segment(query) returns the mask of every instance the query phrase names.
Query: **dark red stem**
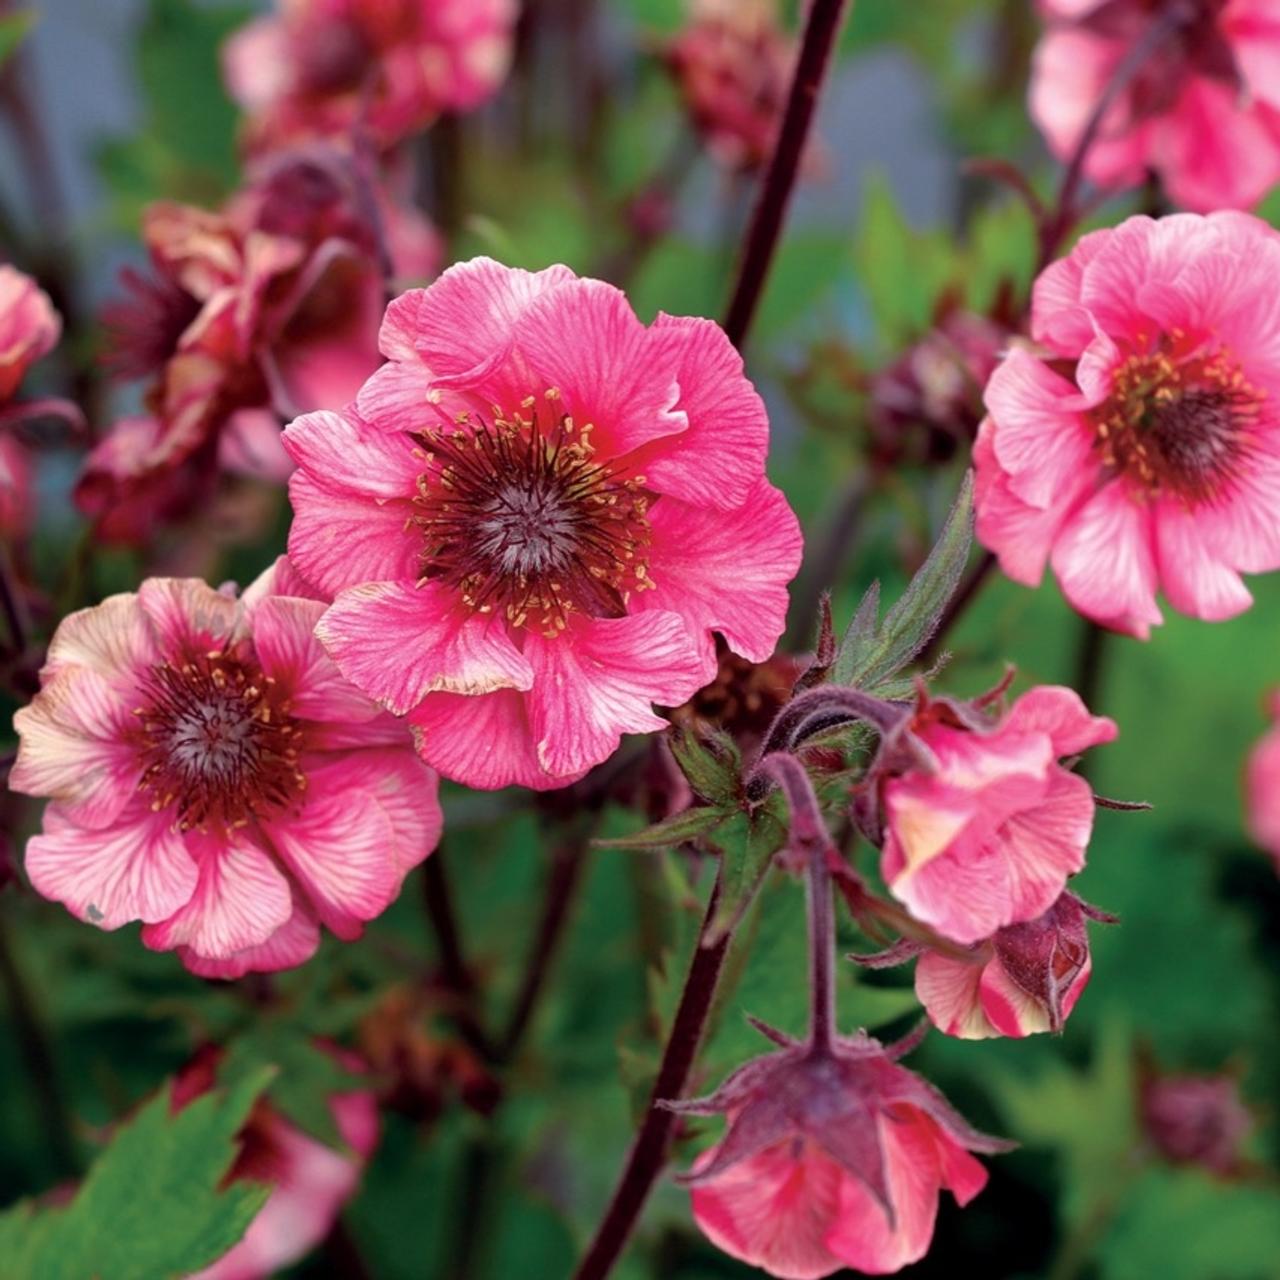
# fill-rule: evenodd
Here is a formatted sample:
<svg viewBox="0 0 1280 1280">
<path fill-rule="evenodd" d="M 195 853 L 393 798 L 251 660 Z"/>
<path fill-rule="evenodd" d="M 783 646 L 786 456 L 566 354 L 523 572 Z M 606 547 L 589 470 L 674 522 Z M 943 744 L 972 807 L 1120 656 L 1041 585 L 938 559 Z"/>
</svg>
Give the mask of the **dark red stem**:
<svg viewBox="0 0 1280 1280">
<path fill-rule="evenodd" d="M 666 1163 L 672 1134 L 678 1116 L 657 1104 L 679 1099 L 683 1094 L 698 1051 L 730 940 L 727 932 L 712 946 L 696 946 L 669 1038 L 643 1120 L 612 1199 L 584 1257 L 574 1273 L 574 1280 L 605 1280 L 624 1249 L 653 1186 Z M 719 899 L 718 882 L 709 899 L 701 937 L 713 918 Z"/>
<path fill-rule="evenodd" d="M 848 0 L 813 0 L 807 19 L 799 55 L 779 133 L 752 218 L 724 328 L 733 344 L 741 349 L 750 328 L 769 271 L 804 152 L 816 106 Z"/>
</svg>

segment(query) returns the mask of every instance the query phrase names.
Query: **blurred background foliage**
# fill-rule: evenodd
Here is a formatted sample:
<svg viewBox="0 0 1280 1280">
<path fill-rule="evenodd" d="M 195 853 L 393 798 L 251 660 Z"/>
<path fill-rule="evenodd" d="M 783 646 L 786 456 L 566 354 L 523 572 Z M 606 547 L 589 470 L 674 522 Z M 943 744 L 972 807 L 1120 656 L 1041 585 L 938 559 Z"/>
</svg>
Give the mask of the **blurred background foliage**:
<svg viewBox="0 0 1280 1280">
<path fill-rule="evenodd" d="M 1239 776 L 1246 753 L 1263 728 L 1262 694 L 1280 681 L 1280 579 L 1254 582 L 1257 604 L 1246 616 L 1213 627 L 1171 614 L 1149 644 L 1108 636 L 1093 705 L 1121 723 L 1120 741 L 1096 753 L 1094 782 L 1101 794 L 1153 803 L 1150 814 L 1101 813 L 1080 893 L 1122 921 L 1093 931 L 1094 978 L 1061 1039 L 967 1043 L 932 1035 L 914 1060 L 978 1124 L 1021 1140 L 1019 1152 L 991 1161 L 991 1185 L 963 1215 L 946 1198 L 930 1258 L 903 1274 L 1248 1280 L 1280 1276 L 1280 1141 L 1280 881 L 1243 832 Z M 831 585 L 838 624 L 874 577 L 890 601 L 925 554 L 965 462 L 873 470 L 866 461 L 866 378 L 927 331 L 944 298 L 983 313 L 1026 294 L 1035 242 L 1026 208 L 965 161 L 982 154 L 1026 165 L 1043 191 L 1054 179 L 1024 116 L 1025 69 L 1036 29 L 1026 0 L 858 0 L 820 125 L 822 157 L 800 198 L 772 275 L 747 362 L 769 403 L 777 437 L 771 466 L 818 547 L 854 493 L 859 529 Z M 564 1276 L 601 1212 L 649 1085 L 708 890 L 708 871 L 679 855 L 602 851 L 591 856 L 552 984 L 516 1059 L 472 1080 L 470 1103 L 455 1071 L 384 1120 L 384 1137 L 346 1221 L 371 1275 L 386 1280 Z M 134 928 L 102 935 L 26 891 L 14 871 L 4 897 L 0 977 L 19 969 L 39 998 L 0 1040 L 0 1198 L 42 1194 L 69 1172 L 49 1136 L 47 1107 L 68 1111 L 85 1157 L 205 1040 L 235 1039 L 243 1070 L 303 1127 L 325 1138 L 336 1067 L 308 1045 L 315 1033 L 366 1045 L 400 1015 L 430 1044 L 456 1037 L 420 899 L 421 872 L 358 946 L 326 944 L 313 964 L 275 980 L 271 1016 L 260 1018 L 258 986 L 207 984 L 139 945 Z M 494 107 L 422 139 L 426 172 L 433 147 L 449 145 L 457 165 L 422 194 L 455 222 L 454 258 L 485 252 L 529 268 L 557 262 L 624 280 L 639 312 L 721 313 L 752 188 L 691 150 L 673 92 L 647 48 L 683 20 L 682 0 L 526 0 L 538 18 L 514 81 Z M 218 79 L 216 45 L 252 8 L 243 4 L 152 0 L 123 8 L 109 29 L 137 96 L 134 127 L 102 130 L 78 157 L 97 199 L 75 214 L 73 249 L 95 296 L 109 291 L 111 268 L 133 257 L 140 209 L 159 196 L 214 203 L 236 184 L 235 116 Z M 477 796 L 446 788 L 444 853 L 458 898 L 463 936 L 491 1025 L 502 1025 L 533 939 L 549 858 L 538 809 L 524 795 Z M 802 891 L 779 874 L 745 926 L 697 1083 L 706 1088 L 758 1047 L 744 1012 L 799 1031 L 805 988 Z M 1077 682 L 1083 628 L 1051 584 L 1032 592 L 995 578 L 952 635 L 945 687 L 972 695 L 1016 662 L 1021 682 Z M 1257 1118 L 1250 1173 L 1233 1179 L 1160 1164 L 1140 1130 L 1136 1106 L 1140 1061 L 1169 1070 L 1236 1071 Z M 93 558 L 88 581 L 65 576 L 83 535 L 65 499 L 71 466 L 55 452 L 45 459 L 38 565 L 52 604 L 132 587 L 144 566 L 133 552 Z M 748 1274 L 696 1236 L 683 1191 L 667 1180 L 651 1202 L 639 1239 L 617 1274 L 625 1280 L 704 1280 Z M 246 581 L 284 544 L 284 499 L 256 494 L 251 541 L 233 525 L 209 531 L 218 554 L 197 571 Z M 916 1009 L 904 972 L 861 976 L 842 968 L 842 1022 L 897 1034 Z M 910 168 L 884 173 L 854 162 L 868 133 L 907 138 L 894 114 L 921 114 L 947 182 L 914 184 Z M 51 0 L 34 11 L 43 96 L 62 92 L 51 28 L 96 20 L 82 0 Z M 671 167 L 684 176 L 658 233 L 637 245 L 636 196 Z M 28 1062 L 15 1024 L 30 1016 L 49 1030 L 54 1065 Z M 858 92 L 884 61 L 896 69 L 893 93 Z M 599 814 L 600 835 L 634 831 L 635 814 Z M 297 1268 L 298 1277 L 344 1274 L 323 1254 Z M 683 1140 L 682 1163 L 715 1134 L 704 1121 Z M 9 808 L 12 854 L 34 815 Z M 10 18 L 0 30 L 0 53 L 22 34 Z M 1120 200 L 1098 214 L 1108 222 L 1129 211 Z M 163 1155 L 149 1147 L 134 1176 Z"/>
</svg>

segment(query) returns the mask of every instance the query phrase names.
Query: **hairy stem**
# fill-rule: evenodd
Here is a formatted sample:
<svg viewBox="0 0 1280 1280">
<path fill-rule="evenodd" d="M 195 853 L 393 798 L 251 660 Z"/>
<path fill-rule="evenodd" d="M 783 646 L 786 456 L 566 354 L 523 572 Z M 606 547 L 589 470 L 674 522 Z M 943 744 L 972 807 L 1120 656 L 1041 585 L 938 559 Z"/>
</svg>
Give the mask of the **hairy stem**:
<svg viewBox="0 0 1280 1280">
<path fill-rule="evenodd" d="M 736 286 L 726 314 L 725 331 L 734 345 L 741 349 L 750 328 L 777 247 L 784 218 L 795 185 L 816 106 L 848 0 L 812 0 L 777 142 L 754 210 L 738 272 Z"/>
<path fill-rule="evenodd" d="M 696 946 L 659 1071 L 640 1127 L 612 1199 L 581 1262 L 574 1273 L 574 1280 L 603 1280 L 612 1270 L 628 1241 L 651 1190 L 666 1163 L 670 1141 L 678 1117 L 657 1104 L 682 1097 L 697 1054 L 730 941 L 728 931 L 712 945 L 704 946 L 701 941 L 715 914 L 719 898 L 719 881 L 709 897 L 700 938 Z"/>
</svg>

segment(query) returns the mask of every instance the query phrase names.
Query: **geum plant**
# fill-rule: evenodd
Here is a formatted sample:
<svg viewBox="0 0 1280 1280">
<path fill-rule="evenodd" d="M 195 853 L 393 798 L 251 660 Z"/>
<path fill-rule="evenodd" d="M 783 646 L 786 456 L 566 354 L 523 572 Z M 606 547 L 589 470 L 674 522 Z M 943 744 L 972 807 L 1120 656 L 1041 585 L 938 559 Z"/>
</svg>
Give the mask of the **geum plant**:
<svg viewBox="0 0 1280 1280">
<path fill-rule="evenodd" d="M 759 180 L 723 322 L 661 311 L 647 324 L 623 283 L 656 237 L 664 179 L 607 281 L 557 263 L 534 271 L 478 255 L 450 263 L 444 238 L 409 204 L 409 141 L 430 124 L 443 139 L 502 83 L 519 40 L 508 0 L 294 0 L 238 31 L 223 48 L 227 87 L 245 112 L 243 184 L 214 207 L 157 199 L 140 219 L 150 265 L 103 314 L 106 361 L 143 399 L 83 451 L 73 497 L 92 527 L 53 605 L 0 558 L 17 747 L 5 764 L 10 792 L 47 801 L 24 853 L 29 888 L 102 932 L 140 923 L 141 944 L 200 991 L 198 1003 L 149 1009 L 182 1044 L 159 1095 L 113 1108 L 101 1155 L 86 1172 L 32 997 L 3 946 L 0 963 L 62 1185 L 0 1216 L 4 1277 L 268 1277 L 323 1243 L 330 1268 L 358 1278 L 367 1270 L 340 1217 L 367 1172 L 377 1187 L 380 1108 L 426 1121 L 464 1105 L 460 1224 L 449 1278 L 470 1276 L 498 1184 L 501 1122 L 550 1081 L 517 1070 L 589 870 L 644 863 L 700 921 L 652 1014 L 658 1060 L 626 1059 L 640 1096 L 628 1152 L 599 1219 L 575 1241 L 575 1280 L 604 1280 L 620 1263 L 655 1187 L 688 1151 L 689 1216 L 714 1248 L 785 1280 L 900 1270 L 930 1250 L 943 1189 L 966 1206 L 1012 1141 L 979 1132 L 906 1058 L 934 1029 L 954 1042 L 1062 1033 L 1091 979 L 1090 924 L 1118 921 L 1076 893 L 1099 809 L 1143 809 L 1094 794 L 1086 753 L 1118 737 L 1096 698 L 1103 628 L 1147 641 L 1163 594 L 1178 613 L 1224 622 L 1253 603 L 1241 576 L 1280 568 L 1280 233 L 1241 209 L 1280 176 L 1280 118 L 1265 81 L 1280 39 L 1253 3 L 1053 3 L 1032 71 L 1031 110 L 1066 167 L 1049 201 L 1008 164 L 985 166 L 1022 199 L 1034 233 L 1034 281 L 986 317 L 943 308 L 933 329 L 869 381 L 876 480 L 960 457 L 945 481 L 954 501 L 931 549 L 887 611 L 873 581 L 838 641 L 829 592 L 849 540 L 840 522 L 792 598 L 805 546 L 792 500 L 768 478 L 770 416 L 743 362 L 798 178 L 829 161 L 810 129 L 848 4 L 812 0 L 794 43 L 768 5 L 702 0 L 662 53 L 694 132 L 736 181 Z M 961 697 L 944 646 L 994 571 L 1033 587 L 1049 567 L 1087 627 L 1079 687 L 1001 682 Z M 153 570 L 155 545 L 223 496 L 231 474 L 288 489 L 289 529 L 237 585 L 155 570 L 102 599 L 83 589 L 97 540 L 132 547 Z M 439 841 L 475 842 L 509 815 L 550 851 L 541 909 L 529 913 L 524 887 L 484 884 L 485 911 L 516 895 L 533 939 L 500 1024 L 464 935 Z M 708 1046 L 788 876 L 805 883 L 808 997 L 797 964 L 785 1026 L 749 1019 L 771 1047 L 716 1082 Z M 1145 1060 L 1137 1098 L 1149 1152 L 1237 1177 L 1248 1114 L 1224 1076 L 1165 1073 Z M 20 397 L 29 367 L 54 352 L 63 322 L 32 277 L 0 266 L 0 429 L 53 415 L 82 431 L 92 405 Z M 911 963 L 915 978 L 872 1029 L 918 1014 L 914 1029 L 885 1044 L 838 1009 L 860 974 Z M 1197 212 L 1135 217 L 1083 234 L 1086 180 L 1103 189 L 1145 184 L 1151 213 L 1168 197 Z M 1280 857 L 1275 729 L 1249 765 L 1248 814 L 1258 841 Z M 393 920 L 409 877 L 420 884 L 439 963 L 429 975 Z M 21 452 L 0 454 L 6 473 L 5 533 L 25 526 L 33 493 Z M 207 563 L 198 525 L 176 563 Z M 1072 1276 L 1083 1244 L 1072 1236 L 1055 1276 Z M 1081 1217 L 1087 1236 L 1114 1208 L 1103 1198 Z M 545 1183 L 571 1201 L 554 1150 Z M 1019 1085 L 996 1073 L 1016 1117 Z M 836 962 L 841 933 L 865 947 Z M 813 624 L 811 652 L 785 640 Z"/>
</svg>

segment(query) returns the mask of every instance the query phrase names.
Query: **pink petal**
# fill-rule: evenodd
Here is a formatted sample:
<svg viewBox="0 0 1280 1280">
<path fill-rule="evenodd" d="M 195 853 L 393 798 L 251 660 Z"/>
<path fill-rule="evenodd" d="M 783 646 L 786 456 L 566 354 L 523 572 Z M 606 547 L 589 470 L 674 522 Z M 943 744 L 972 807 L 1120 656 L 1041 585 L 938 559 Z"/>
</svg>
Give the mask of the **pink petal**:
<svg viewBox="0 0 1280 1280">
<path fill-rule="evenodd" d="M 1040 1002 L 1013 983 L 997 958 L 983 972 L 980 997 L 982 1010 L 997 1034 L 1011 1038 L 1019 1038 L 1050 1031 L 1050 1021 L 1048 1011 Z"/>
<path fill-rule="evenodd" d="M 502 622 L 490 614 L 469 611 L 453 590 L 429 581 L 417 587 L 401 582 L 369 582 L 341 593 L 316 627 L 318 637 L 348 679 L 395 714 L 405 714 L 432 691 L 476 695 L 503 688 L 528 689 L 534 677 L 530 662 L 512 643 Z"/>
<path fill-rule="evenodd" d="M 940 952 L 926 951 L 918 958 L 914 984 L 917 997 L 925 1008 L 931 1022 L 944 1034 L 965 1039 L 990 1038 L 995 1032 L 987 1018 L 979 1001 L 979 987 L 984 968 L 983 964 L 949 957 Z"/>
<path fill-rule="evenodd" d="M 816 1280 L 840 1270 L 843 1262 L 829 1250 L 823 1239 L 837 1210 L 842 1184 L 848 1180 L 833 1161 L 809 1147 L 796 1159 L 786 1142 L 733 1165 L 712 1183 L 698 1186 L 691 1193 L 693 1215 L 699 1227 L 716 1246 L 730 1255 L 786 1280 Z M 695 1170 L 710 1159 L 709 1151 L 694 1165 Z"/>
<path fill-rule="evenodd" d="M 988 1175 L 986 1168 L 963 1147 L 950 1139 L 944 1130 L 939 1126 L 934 1135 L 939 1157 L 942 1184 L 950 1190 L 958 1205 L 964 1207 L 986 1186 Z"/>
<path fill-rule="evenodd" d="M 371 498 L 331 491 L 300 470 L 290 479 L 289 492 L 295 515 L 288 536 L 289 559 L 299 573 L 327 599 L 362 583 L 392 578 L 412 582 L 420 575 L 423 542 L 408 525 L 413 511 L 408 501 L 379 501 Z"/>
<path fill-rule="evenodd" d="M 317 411 L 295 419 L 284 431 L 283 442 L 292 459 L 319 485 L 337 494 L 387 500 L 412 498 L 424 464 L 422 454 L 407 436 L 399 433 L 388 434 L 352 413 Z"/>
<path fill-rule="evenodd" d="M 1038 686 L 1019 696 L 1001 723 L 1001 729 L 1016 733 L 1044 732 L 1053 744 L 1053 754 L 1058 757 L 1073 756 L 1093 746 L 1114 740 L 1118 734 L 1116 723 L 1109 718 L 1092 716 L 1075 690 L 1060 686 Z"/>
<path fill-rule="evenodd" d="M 358 789 L 331 787 L 310 792 L 299 815 L 285 815 L 263 824 L 271 845 L 292 872 L 322 922 L 347 942 L 360 935 L 362 922 L 375 918 L 395 896 L 400 884 L 392 823 L 374 797 Z"/>
<path fill-rule="evenodd" d="M 651 703 L 679 706 L 706 681 L 704 655 L 676 614 L 650 612 L 616 619 L 575 619 L 564 633 L 553 639 L 529 635 L 524 652 L 534 671 L 534 682 L 527 696 L 529 720 L 540 767 L 552 777 L 570 778 L 608 758 L 619 745 L 624 732 L 646 733 L 667 728 L 669 723 L 653 713 Z"/>
<path fill-rule="evenodd" d="M 1196 525 L 1205 546 L 1214 558 L 1240 571 L 1254 573 L 1271 571 L 1280 567 L 1280 523 L 1275 513 L 1280 510 L 1280 459 L 1254 453 L 1233 479 L 1230 490 L 1217 501 L 1200 505 L 1195 510 Z"/>
<path fill-rule="evenodd" d="M 699 646 L 707 681 L 712 678 L 714 660 L 705 636 L 712 630 L 720 631 L 733 651 L 757 663 L 770 658 L 785 627 L 789 599 L 787 586 L 799 568 L 803 545 L 798 522 L 782 493 L 762 478 L 741 506 L 728 512 L 663 498 L 650 509 L 651 541 L 648 572 L 655 589 L 636 594 L 629 603 L 633 611 L 655 610 L 680 614 Z"/>
<path fill-rule="evenodd" d="M 1055 504 L 1065 489 L 1074 484 L 1081 470 L 1096 468 L 1091 458 L 1095 436 L 1078 411 L 1082 401 L 1078 389 L 1024 349 L 1013 348 L 992 375 L 985 393 L 985 404 L 995 424 L 990 436 L 995 458 L 1007 476 L 1009 489 L 1024 502 L 1043 509 Z"/>
<path fill-rule="evenodd" d="M 1171 605 L 1182 613 L 1210 621 L 1219 621 L 1239 615 L 1252 604 L 1252 597 L 1235 570 L 1216 558 L 1206 543 L 1204 533 L 1194 510 L 1189 510 L 1179 499 L 1161 499 L 1153 511 L 1160 584 Z"/>
<path fill-rule="evenodd" d="M 884 1210 L 860 1181 L 847 1175 L 841 1178 L 839 1205 L 834 1223 L 827 1236 L 826 1245 L 844 1264 L 868 1274 L 889 1274 L 922 1257 L 930 1245 L 935 1221 L 941 1176 L 934 1135 L 937 1127 L 908 1107 L 902 1119 L 883 1114 L 879 1122 L 890 1192 L 897 1223 L 891 1228 Z"/>
<path fill-rule="evenodd" d="M 1066 597 L 1078 611 L 1113 629 L 1125 631 L 1145 640 L 1150 626 L 1163 620 L 1154 598 L 1156 575 L 1150 509 L 1139 499 L 1130 495 L 1123 481 L 1109 482 L 1072 515 L 1053 548 L 1052 563 Z"/>
<path fill-rule="evenodd" d="M 432 377 L 421 363 L 406 360 L 385 364 L 368 379 L 358 393 L 355 406 L 361 419 L 370 429 L 393 439 L 443 424 L 449 419 L 438 406 L 440 396 L 432 391 Z"/>
<path fill-rule="evenodd" d="M 179 947 L 176 952 L 186 968 L 200 977 L 230 980 L 239 978 L 250 972 L 275 972 L 299 966 L 309 960 L 318 948 L 320 939 L 319 924 L 313 911 L 294 897 L 292 915 L 265 941 L 222 958 L 203 957 L 186 947 Z"/>
<path fill-rule="evenodd" d="M 251 611 L 261 600 L 274 596 L 280 596 L 325 601 L 326 597 L 319 594 L 315 589 L 296 569 L 287 556 L 281 555 L 251 583 L 241 593 L 241 601 L 245 608 Z"/>
<path fill-rule="evenodd" d="M 245 829 L 214 837 L 188 836 L 188 851 L 195 857 L 200 874 L 190 900 L 165 920 L 143 927 L 143 944 L 160 951 L 183 945 L 202 958 L 226 959 L 247 948 L 263 944 L 290 919 L 294 909 L 289 885 L 264 848 Z"/>
<path fill-rule="evenodd" d="M 653 445 L 636 459 L 635 465 L 656 491 L 691 504 L 730 510 L 748 502 L 763 475 L 768 446 L 769 424 L 764 402 L 745 375 L 742 359 L 719 325 L 710 320 L 659 314 L 651 327 L 649 340 L 655 366 L 672 369 L 679 385 L 678 409 L 687 416 L 688 428 L 680 437 Z"/>
<path fill-rule="evenodd" d="M 622 291 L 596 280 L 574 280 L 542 295 L 521 317 L 515 334 L 519 354 L 527 363 L 529 385 L 521 387 L 524 395 L 540 395 L 549 388 L 557 388 L 564 408 L 578 425 L 593 424 L 591 442 L 601 462 L 620 457 L 664 437 L 683 435 L 689 420 L 678 404 L 681 389 L 676 380 L 677 365 L 673 351 L 639 322 Z M 677 454 L 683 447 L 684 440 L 665 442 Z M 519 378 L 510 382 L 512 389 L 519 385 Z"/>
<path fill-rule="evenodd" d="M 323 602 L 275 596 L 264 600 L 251 610 L 255 651 L 265 675 L 275 680 L 289 701 L 291 714 L 307 720 L 358 723 L 370 720 L 379 714 L 376 704 L 353 687 L 343 676 L 313 633 L 325 610 Z"/>
<path fill-rule="evenodd" d="M 28 841 L 25 866 L 32 884 L 41 895 L 63 903 L 75 916 L 108 931 L 134 920 L 154 922 L 166 919 L 185 904 L 196 889 L 198 872 L 181 835 L 174 830 L 169 814 L 154 814 L 140 800 L 135 802 L 113 827 L 94 831 L 72 822 L 57 802 L 46 808 L 43 833 Z"/>
<path fill-rule="evenodd" d="M 88 667 L 64 666 L 28 706 L 15 713 L 13 724 L 19 736 L 18 752 L 7 781 L 13 791 L 59 800 L 67 817 L 88 827 L 100 828 L 112 825 L 132 798 L 141 775 L 137 754 L 127 741 L 135 723 L 125 697 L 98 672 Z"/>
<path fill-rule="evenodd" d="M 390 361 L 421 361 L 435 377 L 450 377 L 469 372 L 492 358 L 494 352 L 510 346 L 515 323 L 541 293 L 577 277 L 565 266 L 554 266 L 536 273 L 506 267 L 490 258 L 480 257 L 451 266 L 428 289 L 410 290 L 393 301 L 387 310 L 379 337 L 380 350 Z"/>
<path fill-rule="evenodd" d="M 234 598 L 216 591 L 199 579 L 147 578 L 138 589 L 138 601 L 154 632 L 159 650 L 171 661 L 174 656 L 223 646 L 243 631 L 241 607 Z"/>
<path fill-rule="evenodd" d="M 98 605 L 71 613 L 61 620 L 50 643 L 42 672 L 42 680 L 47 682 L 50 676 L 64 666 L 77 665 L 88 667 L 107 679 L 123 678 L 127 681 L 141 668 L 156 661 L 158 656 L 147 619 L 139 607 L 137 596 L 132 593 L 109 596 Z"/>
<path fill-rule="evenodd" d="M 472 788 L 489 790 L 516 784 L 542 790 L 568 785 L 579 777 L 551 777 L 541 767 L 535 750 L 525 695 L 510 689 L 502 689 L 475 697 L 444 693 L 431 693 L 407 716 L 420 757 L 445 776 Z"/>
</svg>

